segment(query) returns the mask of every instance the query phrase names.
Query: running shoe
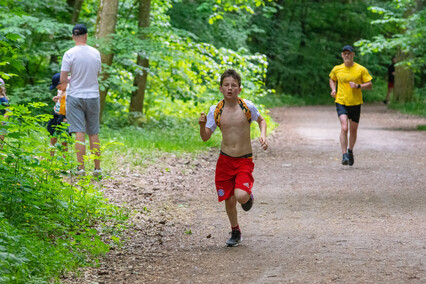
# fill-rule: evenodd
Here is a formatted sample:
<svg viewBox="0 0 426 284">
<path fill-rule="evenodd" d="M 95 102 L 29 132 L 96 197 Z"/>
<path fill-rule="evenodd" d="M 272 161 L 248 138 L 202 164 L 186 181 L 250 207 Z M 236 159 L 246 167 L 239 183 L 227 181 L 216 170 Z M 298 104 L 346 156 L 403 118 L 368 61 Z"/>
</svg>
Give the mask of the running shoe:
<svg viewBox="0 0 426 284">
<path fill-rule="evenodd" d="M 241 204 L 242 207 L 244 211 L 249 211 L 253 205 L 254 201 L 254 199 L 253 194 L 250 194 L 250 198 L 245 204 Z"/>
<path fill-rule="evenodd" d="M 347 152 L 348 158 L 348 162 L 349 166 L 352 166 L 354 163 L 354 159 L 353 152 L 348 150 L 348 154 Z"/>
<path fill-rule="evenodd" d="M 342 159 L 342 165 L 348 165 L 349 163 L 349 158 L 348 153 L 344 153 Z"/>
<path fill-rule="evenodd" d="M 239 230 L 232 230 L 231 234 L 231 238 L 226 241 L 226 245 L 229 247 L 233 247 L 238 246 L 242 239 L 241 236 L 241 231 Z"/>
</svg>

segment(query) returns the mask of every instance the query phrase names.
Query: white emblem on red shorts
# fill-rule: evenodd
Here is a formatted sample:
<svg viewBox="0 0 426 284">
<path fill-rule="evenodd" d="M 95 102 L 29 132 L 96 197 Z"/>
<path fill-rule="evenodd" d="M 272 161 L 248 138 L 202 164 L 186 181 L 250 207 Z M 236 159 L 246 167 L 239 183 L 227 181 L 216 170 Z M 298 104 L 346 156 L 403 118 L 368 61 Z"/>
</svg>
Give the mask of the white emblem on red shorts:
<svg viewBox="0 0 426 284">
<path fill-rule="evenodd" d="M 249 185 L 251 184 L 247 183 L 242 184 L 244 185 L 248 188 L 251 186 Z"/>
<path fill-rule="evenodd" d="M 220 189 L 216 192 L 218 192 L 218 196 L 220 197 L 224 196 L 225 192 L 223 189 Z"/>
</svg>

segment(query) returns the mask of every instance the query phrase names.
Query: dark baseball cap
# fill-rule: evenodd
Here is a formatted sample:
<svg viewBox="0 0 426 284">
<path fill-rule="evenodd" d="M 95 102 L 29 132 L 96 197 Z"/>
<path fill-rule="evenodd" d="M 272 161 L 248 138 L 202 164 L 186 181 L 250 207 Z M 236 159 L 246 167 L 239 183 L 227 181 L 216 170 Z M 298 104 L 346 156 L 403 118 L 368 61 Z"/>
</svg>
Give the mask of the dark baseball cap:
<svg viewBox="0 0 426 284">
<path fill-rule="evenodd" d="M 342 49 L 342 52 L 346 50 L 350 51 L 351 52 L 355 52 L 353 47 L 349 45 L 345 45 Z"/>
<path fill-rule="evenodd" d="M 49 86 L 49 90 L 52 90 L 56 88 L 60 83 L 60 73 L 56 73 L 52 78 L 52 83 L 50 87 Z"/>
<path fill-rule="evenodd" d="M 87 33 L 87 29 L 85 25 L 81 24 L 77 24 L 73 27 L 72 32 L 72 33 L 75 37 L 76 36 L 82 35 Z"/>
</svg>

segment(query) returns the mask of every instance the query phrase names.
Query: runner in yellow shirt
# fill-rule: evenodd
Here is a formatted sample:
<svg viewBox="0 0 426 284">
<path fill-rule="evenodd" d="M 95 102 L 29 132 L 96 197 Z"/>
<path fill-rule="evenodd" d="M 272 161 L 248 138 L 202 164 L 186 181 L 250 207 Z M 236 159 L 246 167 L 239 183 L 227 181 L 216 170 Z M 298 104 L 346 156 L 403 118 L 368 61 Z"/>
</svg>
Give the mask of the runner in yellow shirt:
<svg viewBox="0 0 426 284">
<path fill-rule="evenodd" d="M 353 46 L 347 45 L 342 48 L 341 54 L 344 64 L 334 66 L 329 75 L 329 83 L 331 90 L 331 95 L 335 100 L 337 113 L 341 124 L 340 143 L 343 155 L 342 164 L 352 166 L 354 163 L 353 149 L 357 138 L 357 132 L 361 110 L 361 105 L 363 102 L 361 90 L 368 90 L 372 89 L 372 77 L 366 68 L 359 64 L 354 62 L 355 53 Z M 348 129 L 349 131 L 349 141 L 348 138 Z"/>
</svg>

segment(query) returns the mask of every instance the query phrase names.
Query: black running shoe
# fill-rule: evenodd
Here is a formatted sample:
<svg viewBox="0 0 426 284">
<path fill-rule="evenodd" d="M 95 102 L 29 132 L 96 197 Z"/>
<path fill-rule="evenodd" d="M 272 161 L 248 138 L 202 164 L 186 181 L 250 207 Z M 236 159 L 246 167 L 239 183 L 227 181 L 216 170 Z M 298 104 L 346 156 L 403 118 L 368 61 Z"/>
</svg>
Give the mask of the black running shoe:
<svg viewBox="0 0 426 284">
<path fill-rule="evenodd" d="M 238 246 L 241 241 L 241 231 L 239 230 L 232 230 L 231 237 L 231 238 L 226 241 L 226 245 L 229 247 L 233 247 Z"/>
<path fill-rule="evenodd" d="M 253 205 L 254 201 L 253 193 L 252 195 L 251 193 L 250 198 L 245 204 L 241 204 L 242 207 L 244 211 L 249 211 Z"/>
<path fill-rule="evenodd" d="M 342 159 L 342 165 L 348 165 L 349 163 L 349 158 L 348 153 L 344 153 Z"/>
<path fill-rule="evenodd" d="M 353 153 L 352 151 L 348 151 L 347 156 L 348 154 L 348 165 L 351 166 L 354 164 L 354 158 Z"/>
</svg>

